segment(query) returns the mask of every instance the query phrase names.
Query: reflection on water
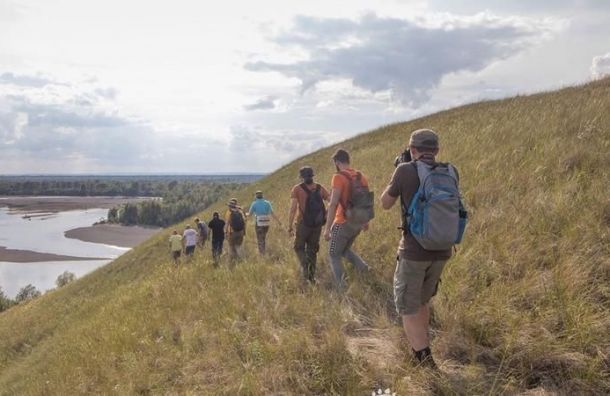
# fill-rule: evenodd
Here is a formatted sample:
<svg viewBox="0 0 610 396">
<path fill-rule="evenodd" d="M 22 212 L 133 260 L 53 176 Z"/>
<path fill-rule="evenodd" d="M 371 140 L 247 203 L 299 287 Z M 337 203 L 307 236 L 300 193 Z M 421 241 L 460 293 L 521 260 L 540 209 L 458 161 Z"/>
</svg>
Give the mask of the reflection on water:
<svg viewBox="0 0 610 396">
<path fill-rule="evenodd" d="M 33 284 L 36 288 L 42 292 L 55 287 L 55 281 L 59 275 L 66 271 L 73 272 L 78 278 L 105 264 L 111 260 L 104 260 L 102 261 L 67 261 L 47 262 L 25 263 L 0 262 L 0 285 L 8 297 L 14 298 L 20 288 L 28 284 Z"/>
<path fill-rule="evenodd" d="M 89 226 L 107 214 L 107 209 L 99 209 L 79 210 L 55 213 L 49 216 L 24 218 L 22 214 L 10 213 L 7 208 L 0 207 L 0 245 L 10 249 L 29 250 L 44 253 L 50 253 L 70 256 L 107 258 L 110 260 L 96 261 L 73 261 L 21 263 L 0 262 L 0 287 L 12 298 L 20 288 L 30 283 L 42 291 L 54 287 L 54 283 L 57 276 L 67 270 L 80 276 L 104 264 L 130 249 L 125 248 L 87 242 L 66 238 L 64 232 L 71 229 Z"/>
<path fill-rule="evenodd" d="M 89 226 L 107 215 L 107 209 L 100 209 L 78 210 L 57 213 L 47 217 L 34 217 L 30 219 L 25 219 L 19 214 L 10 214 L 6 208 L 0 208 L 0 245 L 10 249 L 32 250 L 37 252 L 84 257 L 94 257 L 115 258 L 129 249 L 81 241 L 74 239 L 65 238 L 64 232 L 71 229 Z"/>
</svg>

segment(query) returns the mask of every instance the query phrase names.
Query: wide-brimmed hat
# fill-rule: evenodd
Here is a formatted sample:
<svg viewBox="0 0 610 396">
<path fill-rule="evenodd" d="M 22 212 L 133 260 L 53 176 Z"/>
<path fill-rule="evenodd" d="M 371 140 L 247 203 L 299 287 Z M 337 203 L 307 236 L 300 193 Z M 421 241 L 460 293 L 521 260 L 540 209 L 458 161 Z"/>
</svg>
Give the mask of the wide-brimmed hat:
<svg viewBox="0 0 610 396">
<path fill-rule="evenodd" d="M 237 202 L 238 202 L 236 198 L 232 198 L 228 201 L 227 205 L 231 208 L 235 208 L 237 206 Z"/>
</svg>

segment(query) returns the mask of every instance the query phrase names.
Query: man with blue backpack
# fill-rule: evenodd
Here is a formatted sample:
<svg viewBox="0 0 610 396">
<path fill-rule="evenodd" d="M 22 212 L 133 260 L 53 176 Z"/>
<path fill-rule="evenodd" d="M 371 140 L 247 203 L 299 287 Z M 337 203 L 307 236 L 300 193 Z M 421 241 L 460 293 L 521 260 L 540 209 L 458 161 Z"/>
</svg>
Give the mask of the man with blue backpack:
<svg viewBox="0 0 610 396">
<path fill-rule="evenodd" d="M 452 254 L 452 249 L 455 244 L 460 243 L 466 222 L 467 215 L 462 203 L 459 188 L 459 176 L 456 168 L 452 164 L 435 162 L 439 149 L 438 135 L 430 129 L 420 129 L 412 132 L 409 143 L 409 151 L 413 161 L 398 164 L 388 186 L 380 198 L 384 209 L 390 209 L 400 197 L 403 235 L 399 245 L 396 270 L 394 276 L 394 299 L 397 312 L 401 315 L 404 329 L 418 363 L 424 367 L 437 368 L 431 353 L 429 340 L 430 300 L 436 293 L 444 266 Z"/>
<path fill-rule="evenodd" d="M 326 223 L 327 217 L 326 208 L 324 202 L 329 200 L 329 194 L 327 190 L 319 184 L 314 182 L 314 172 L 311 167 L 306 166 L 299 169 L 299 174 L 303 182 L 294 186 L 291 192 L 291 206 L 289 216 L 289 226 L 288 231 L 290 235 L 295 237 L 294 248 L 301 267 L 301 272 L 305 280 L 311 283 L 315 283 L 315 274 L 317 262 L 317 254 L 319 250 L 319 243 L 321 235 L 322 227 Z M 296 235 L 293 229 L 293 225 L 295 221 L 296 216 Z"/>
</svg>

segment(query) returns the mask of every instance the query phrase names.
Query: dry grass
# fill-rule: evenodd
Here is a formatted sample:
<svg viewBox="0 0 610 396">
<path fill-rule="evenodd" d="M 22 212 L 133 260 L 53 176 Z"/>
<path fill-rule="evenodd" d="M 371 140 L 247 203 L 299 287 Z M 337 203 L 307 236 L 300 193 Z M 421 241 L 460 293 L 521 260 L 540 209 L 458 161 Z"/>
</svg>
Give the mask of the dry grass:
<svg viewBox="0 0 610 396">
<path fill-rule="evenodd" d="M 333 294 L 327 262 L 321 253 L 319 286 L 310 289 L 301 285 L 289 237 L 276 228 L 270 235 L 270 256 L 264 260 L 256 257 L 253 231 L 247 236 L 249 259 L 232 271 L 212 268 L 209 251 L 199 255 L 189 266 L 173 269 L 165 251 L 167 232 L 163 232 L 109 265 L 64 288 L 0 314 L 0 394 L 369 394 L 375 388 L 390 388 L 400 394 L 606 394 L 610 392 L 610 203 L 608 199 L 610 146 L 610 79 L 549 93 L 470 105 L 405 123 L 386 126 L 340 144 L 352 152 L 355 166 L 365 171 L 378 195 L 390 178 L 393 158 L 412 130 L 423 126 L 437 129 L 442 134 L 442 158 L 458 165 L 471 217 L 466 240 L 448 266 L 434 308 L 434 350 L 443 371 L 435 374 L 414 367 L 392 306 L 391 284 L 397 241 L 398 210 L 382 213 L 380 209 L 371 231 L 360 236 L 356 247 L 375 270 L 371 278 L 352 277 L 346 296 Z M 248 201 L 257 188 L 265 191 L 284 221 L 287 217 L 290 186 L 298 182 L 298 167 L 307 164 L 315 167 L 319 181 L 329 181 L 333 170 L 328 157 L 337 145 L 297 160 L 237 194 L 241 202 Z"/>
</svg>

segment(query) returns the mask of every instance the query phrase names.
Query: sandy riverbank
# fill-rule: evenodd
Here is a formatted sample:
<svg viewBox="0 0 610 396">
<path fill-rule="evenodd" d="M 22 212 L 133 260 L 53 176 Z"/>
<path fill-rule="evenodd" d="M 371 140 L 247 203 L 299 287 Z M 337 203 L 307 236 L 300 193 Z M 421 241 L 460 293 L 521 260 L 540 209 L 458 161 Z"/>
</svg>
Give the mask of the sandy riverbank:
<svg viewBox="0 0 610 396">
<path fill-rule="evenodd" d="M 160 229 L 156 227 L 130 226 L 126 226 L 111 224 L 102 224 L 93 226 L 77 228 L 65 232 L 64 235 L 68 238 L 78 239 L 82 241 L 105 244 L 123 247 L 133 247 L 148 239 Z"/>
<path fill-rule="evenodd" d="M 0 246 L 0 262 L 13 262 L 20 263 L 35 262 L 58 261 L 74 261 L 97 260 L 105 260 L 106 258 L 79 257 L 36 252 L 28 250 L 10 249 Z"/>
<path fill-rule="evenodd" d="M 72 210 L 83 210 L 95 208 L 109 209 L 115 206 L 127 203 L 135 203 L 152 198 L 138 197 L 38 197 L 34 196 L 30 197 L 22 197 L 0 196 L 0 207 L 4 206 L 8 207 L 10 211 L 21 213 L 53 213 Z"/>
</svg>

